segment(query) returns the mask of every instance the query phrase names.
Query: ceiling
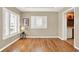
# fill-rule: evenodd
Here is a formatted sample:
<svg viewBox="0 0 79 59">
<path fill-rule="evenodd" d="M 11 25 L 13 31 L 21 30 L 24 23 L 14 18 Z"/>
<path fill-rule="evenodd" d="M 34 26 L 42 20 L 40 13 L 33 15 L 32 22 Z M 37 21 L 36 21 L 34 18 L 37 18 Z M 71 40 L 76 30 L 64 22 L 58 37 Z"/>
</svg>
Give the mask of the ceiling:
<svg viewBox="0 0 79 59">
<path fill-rule="evenodd" d="M 22 12 L 58 12 L 64 8 L 62 7 L 15 7 Z"/>
</svg>

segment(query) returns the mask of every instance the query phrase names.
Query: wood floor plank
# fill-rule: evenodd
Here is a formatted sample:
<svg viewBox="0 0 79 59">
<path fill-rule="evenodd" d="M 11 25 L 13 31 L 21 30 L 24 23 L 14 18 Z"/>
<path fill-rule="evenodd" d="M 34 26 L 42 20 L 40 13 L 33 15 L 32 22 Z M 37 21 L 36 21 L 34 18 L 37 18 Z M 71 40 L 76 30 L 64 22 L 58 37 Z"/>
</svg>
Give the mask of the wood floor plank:
<svg viewBox="0 0 79 59">
<path fill-rule="evenodd" d="M 76 49 L 71 45 L 65 41 L 55 38 L 28 38 L 26 39 L 20 39 L 16 42 L 7 48 L 2 51 L 5 52 L 75 52 L 79 50 Z"/>
</svg>

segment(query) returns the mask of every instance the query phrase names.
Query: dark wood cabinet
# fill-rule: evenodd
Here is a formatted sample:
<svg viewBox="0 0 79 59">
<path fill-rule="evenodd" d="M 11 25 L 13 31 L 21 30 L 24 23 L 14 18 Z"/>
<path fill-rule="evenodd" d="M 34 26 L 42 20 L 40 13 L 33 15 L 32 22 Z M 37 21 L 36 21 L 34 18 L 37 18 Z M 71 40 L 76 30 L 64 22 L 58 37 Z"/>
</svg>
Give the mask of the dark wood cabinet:
<svg viewBox="0 0 79 59">
<path fill-rule="evenodd" d="M 72 20 L 68 20 L 67 22 L 67 26 L 72 27 L 74 27 L 74 21 Z"/>
</svg>

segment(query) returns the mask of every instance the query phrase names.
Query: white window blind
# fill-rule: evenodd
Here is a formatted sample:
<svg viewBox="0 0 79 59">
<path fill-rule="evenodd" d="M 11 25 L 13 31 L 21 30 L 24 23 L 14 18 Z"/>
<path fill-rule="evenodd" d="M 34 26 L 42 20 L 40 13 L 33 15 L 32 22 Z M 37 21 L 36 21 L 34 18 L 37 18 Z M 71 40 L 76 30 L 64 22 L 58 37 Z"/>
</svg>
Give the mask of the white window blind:
<svg viewBox="0 0 79 59">
<path fill-rule="evenodd" d="M 31 29 L 46 29 L 47 27 L 47 16 L 31 16 Z"/>
</svg>

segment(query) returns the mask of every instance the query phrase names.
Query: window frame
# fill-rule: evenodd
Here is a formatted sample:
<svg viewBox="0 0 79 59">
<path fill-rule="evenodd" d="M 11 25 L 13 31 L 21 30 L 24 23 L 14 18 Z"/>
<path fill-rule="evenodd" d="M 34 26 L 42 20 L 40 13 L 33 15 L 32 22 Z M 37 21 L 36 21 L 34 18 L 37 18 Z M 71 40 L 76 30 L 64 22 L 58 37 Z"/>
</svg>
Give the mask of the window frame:
<svg viewBox="0 0 79 59">
<path fill-rule="evenodd" d="M 3 8 L 3 40 L 4 40 L 16 35 L 16 34 L 20 33 L 20 15 L 6 8 Z M 12 14 L 16 16 L 17 18 L 17 22 L 16 20 L 17 24 L 17 28 L 18 27 L 16 32 L 11 34 L 10 33 L 10 23 L 11 19 L 10 18 L 10 14 Z M 5 33 L 4 34 L 5 29 L 4 31 L 5 27 L 4 29 L 5 26 L 4 23 L 6 19 L 5 16 L 6 16 L 5 13 L 6 12 L 10 13 L 8 14 L 9 18 L 8 16 L 8 21 L 9 25 L 8 23 L 9 28 L 8 26 L 9 34 L 8 35 L 4 35 Z M 19 22 L 18 23 L 18 21 L 19 21 Z"/>
<path fill-rule="evenodd" d="M 35 16 L 31 16 L 31 24 L 30 28 L 33 29 L 47 29 L 47 22 L 47 16 Z M 40 27 L 39 25 L 39 27 L 35 26 L 37 27 L 32 27 L 32 17 L 42 17 L 42 19 L 42 23 L 43 21 L 44 20 L 45 23 L 46 21 L 46 24 L 44 24 Z M 46 19 L 43 19 L 43 18 L 46 17 Z M 36 21 L 35 22 L 38 20 L 36 19 L 35 18 Z"/>
</svg>

